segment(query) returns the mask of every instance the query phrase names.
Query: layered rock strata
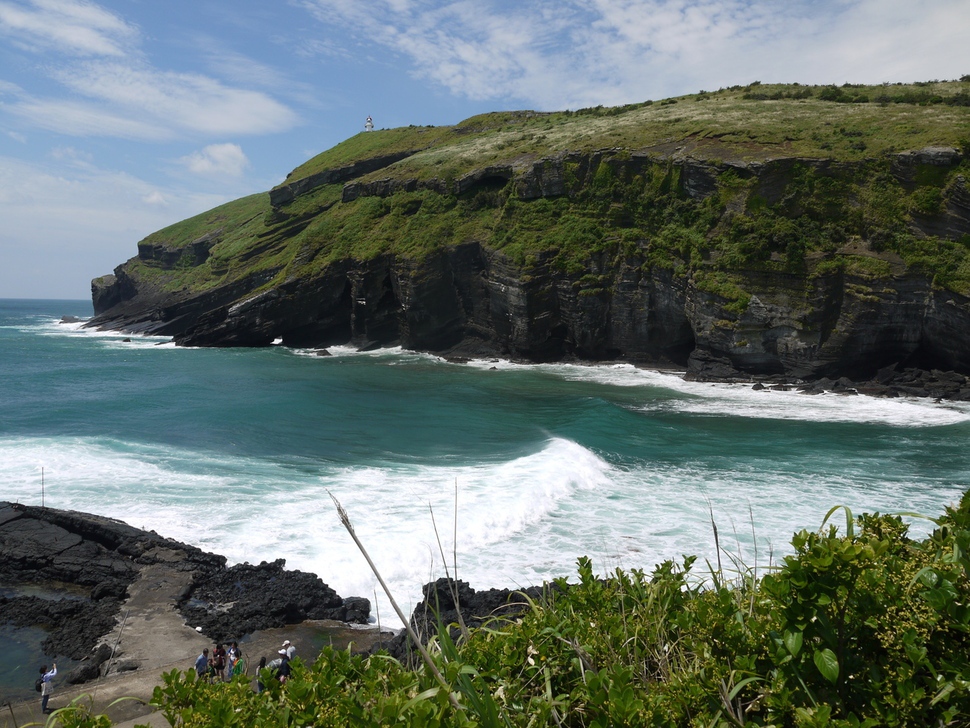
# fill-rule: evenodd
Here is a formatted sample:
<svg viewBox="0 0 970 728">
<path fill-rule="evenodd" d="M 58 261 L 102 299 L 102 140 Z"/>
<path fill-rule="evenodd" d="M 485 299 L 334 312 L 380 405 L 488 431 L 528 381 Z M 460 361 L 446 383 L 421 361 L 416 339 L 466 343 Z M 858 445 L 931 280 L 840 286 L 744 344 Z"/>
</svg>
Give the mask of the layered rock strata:
<svg viewBox="0 0 970 728">
<path fill-rule="evenodd" d="M 809 254 L 801 268 L 739 266 L 730 275 L 748 297 L 743 306 L 681 263 L 661 266 L 651 261 L 649 239 L 618 257 L 591 253 L 583 271 L 574 274 L 554 265 L 553 252 L 538 255 L 526 268 L 479 240 L 450 240 L 417 259 L 388 254 L 362 260 L 346 258 L 304 275 L 294 260 L 291 274 L 280 280 L 280 268 L 260 268 L 247 277 L 197 290 L 171 290 L 134 275 L 127 265 L 93 282 L 94 326 L 172 336 L 178 344 L 193 346 L 266 346 L 277 340 L 300 348 L 349 343 L 365 348 L 392 344 L 452 356 L 492 355 L 532 361 L 573 359 L 680 365 L 699 378 L 717 378 L 717 373 L 785 376 L 791 379 L 866 378 L 889 364 L 970 373 L 970 299 L 940 286 L 932 275 L 863 239 L 852 239 L 832 255 Z M 753 162 L 736 159 L 700 158 L 700 141 L 687 141 L 677 146 L 632 153 L 621 150 L 558 154 L 547 158 L 484 167 L 453 181 L 365 176 L 367 170 L 394 166 L 389 157 L 324 173 L 318 179 L 289 182 L 271 195 L 275 210 L 285 217 L 287 206 L 325 182 L 343 181 L 343 202 L 422 189 L 449 196 L 506 184 L 521 201 L 577 195 L 602 168 L 619 180 L 640 179 L 660 164 L 669 167 L 685 199 L 699 204 L 718 193 L 719 178 L 728 172 L 745 183 L 745 198 L 727 201 L 720 225 L 725 225 L 753 198 L 770 205 L 790 199 L 794 170 L 824 178 L 844 179 L 865 174 L 864 165 L 816 159 L 776 158 Z M 911 215 L 911 232 L 957 241 L 970 234 L 970 195 L 965 177 L 957 174 L 942 194 L 936 213 Z M 895 155 L 890 166 L 896 184 L 910 188 L 930 170 L 946 174 L 964 160 L 953 148 L 929 148 Z M 204 260 L 218 231 L 169 253 L 149 245 L 139 252 L 139 261 L 168 267 Z"/>
</svg>

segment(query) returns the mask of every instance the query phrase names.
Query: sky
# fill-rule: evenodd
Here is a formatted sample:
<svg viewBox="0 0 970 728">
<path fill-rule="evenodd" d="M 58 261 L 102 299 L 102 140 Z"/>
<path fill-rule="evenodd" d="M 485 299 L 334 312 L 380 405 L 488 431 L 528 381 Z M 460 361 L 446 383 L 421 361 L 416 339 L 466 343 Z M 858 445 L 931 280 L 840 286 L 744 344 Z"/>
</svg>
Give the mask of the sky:
<svg viewBox="0 0 970 728">
<path fill-rule="evenodd" d="M 91 278 L 106 274 L 137 253 L 136 243 L 151 232 L 240 196 L 266 191 L 309 158 L 362 131 L 365 118 L 372 115 L 376 127 L 452 124 L 485 111 L 520 109 L 555 110 L 639 102 L 752 82 L 859 83 L 955 79 L 970 72 L 970 0 L 98 0 L 0 0 L 0 298 L 89 299 Z"/>
</svg>

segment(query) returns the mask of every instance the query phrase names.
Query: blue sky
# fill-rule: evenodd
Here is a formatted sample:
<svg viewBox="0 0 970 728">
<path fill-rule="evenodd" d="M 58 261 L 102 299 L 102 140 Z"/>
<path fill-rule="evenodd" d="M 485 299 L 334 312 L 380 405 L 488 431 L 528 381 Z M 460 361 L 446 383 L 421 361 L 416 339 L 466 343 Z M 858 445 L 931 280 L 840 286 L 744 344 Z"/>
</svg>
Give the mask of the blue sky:
<svg viewBox="0 0 970 728">
<path fill-rule="evenodd" d="M 136 253 L 136 242 L 152 231 L 242 195 L 268 190 L 305 160 L 362 130 L 365 116 L 372 115 L 378 128 L 414 124 L 452 124 L 483 111 L 523 108 L 549 110 L 636 102 L 750 82 L 869 83 L 956 78 L 970 72 L 970 0 L 261 0 L 0 0 L 0 298 L 89 298 L 91 278 L 107 273 Z"/>
</svg>

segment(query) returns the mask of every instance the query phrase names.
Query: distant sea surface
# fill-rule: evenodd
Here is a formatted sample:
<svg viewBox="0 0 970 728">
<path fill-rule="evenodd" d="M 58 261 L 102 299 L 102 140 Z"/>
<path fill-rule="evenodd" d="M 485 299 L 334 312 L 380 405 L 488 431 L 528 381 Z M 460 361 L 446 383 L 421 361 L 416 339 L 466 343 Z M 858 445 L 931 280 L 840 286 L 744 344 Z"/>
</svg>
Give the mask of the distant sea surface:
<svg viewBox="0 0 970 728">
<path fill-rule="evenodd" d="M 444 575 L 441 553 L 474 588 L 526 586 L 573 573 L 576 557 L 589 554 L 597 571 L 652 566 L 691 553 L 716 563 L 711 514 L 717 523 L 722 545 L 761 566 L 789 552 L 793 531 L 818 528 L 829 508 L 841 504 L 862 511 L 914 511 L 936 517 L 970 485 L 970 406 L 927 401 L 753 390 L 749 385 L 688 384 L 678 375 L 615 365 L 517 365 L 495 359 L 460 365 L 397 349 L 365 353 L 337 347 L 328 356 L 280 347 L 260 349 L 193 349 L 176 347 L 165 339 L 96 332 L 60 322 L 62 316 L 90 317 L 89 301 L 0 300 L 0 499 L 103 514 L 226 556 L 232 562 L 286 559 L 288 567 L 315 572 L 341 595 L 374 598 L 377 583 L 340 524 L 328 492 L 345 506 L 359 535 L 405 610 L 419 601 L 421 584 Z M 382 594 L 375 598 L 383 623 L 399 626 Z M 929 525 L 917 519 L 912 528 L 922 535 Z"/>
</svg>

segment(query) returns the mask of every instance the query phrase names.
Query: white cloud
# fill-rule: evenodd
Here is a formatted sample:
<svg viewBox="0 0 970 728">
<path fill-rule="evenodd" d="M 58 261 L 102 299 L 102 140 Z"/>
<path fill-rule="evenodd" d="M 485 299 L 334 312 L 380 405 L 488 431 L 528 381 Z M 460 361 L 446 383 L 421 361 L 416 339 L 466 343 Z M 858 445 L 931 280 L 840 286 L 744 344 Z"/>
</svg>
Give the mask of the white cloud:
<svg viewBox="0 0 970 728">
<path fill-rule="evenodd" d="M 272 132 L 292 126 L 298 117 L 289 109 L 264 93 L 226 86 L 217 80 L 198 74 L 166 72 L 120 64 L 97 63 L 84 65 L 58 74 L 62 83 L 79 93 L 132 112 L 139 112 L 157 124 L 163 123 L 186 130 L 212 134 L 252 134 Z"/>
<path fill-rule="evenodd" d="M 241 177 L 249 165 L 249 161 L 243 151 L 238 145 L 230 143 L 210 145 L 179 160 L 191 173 L 213 177 Z"/>
<path fill-rule="evenodd" d="M 67 88 L 88 99 L 25 99 L 9 105 L 8 110 L 39 127 L 74 136 L 102 136 L 149 140 L 166 140 L 186 134 L 226 135 L 271 133 L 292 128 L 298 121 L 297 115 L 287 107 L 261 92 L 227 86 L 216 80 L 197 74 L 182 74 L 116 63 L 89 62 L 58 70 L 55 75 Z"/>
<path fill-rule="evenodd" d="M 57 147 L 50 150 L 49 155 L 52 159 L 61 162 L 65 162 L 73 166 L 89 168 L 93 161 L 93 155 L 87 152 L 78 150 L 73 147 Z"/>
<path fill-rule="evenodd" d="M 137 29 L 114 14 L 92 3 L 75 0 L 32 0 L 28 3 L 0 2 L 0 33 L 11 38 L 21 46 L 88 56 L 125 56 L 130 46 L 138 37 Z"/>
<path fill-rule="evenodd" d="M 239 83 L 246 83 L 268 88 L 276 88 L 292 84 L 293 81 L 273 67 L 259 62 L 245 55 L 221 46 L 217 40 L 205 38 L 205 42 L 208 49 L 208 65 L 223 77 Z"/>
<path fill-rule="evenodd" d="M 136 253 L 135 244 L 147 234 L 222 203 L 234 195 L 199 194 L 177 189 L 164 189 L 127 173 L 87 165 L 83 167 L 52 166 L 26 162 L 9 157 L 0 157 L 0 217 L 4 222 L 3 234 L 0 238 L 0 295 L 11 297 L 36 297 L 40 296 L 86 298 L 90 279 L 110 272 L 116 266 Z"/>
<path fill-rule="evenodd" d="M 2 80 L 0 80 L 0 95 L 9 95 L 17 97 L 25 96 L 22 88 L 16 84 Z"/>
<path fill-rule="evenodd" d="M 10 94 L 15 100 L 2 108 L 35 126 L 73 136 L 98 136 L 157 141 L 193 135 L 229 135 L 273 133 L 291 128 L 300 122 L 295 112 L 266 93 L 243 87 L 279 81 L 269 68 L 235 55 L 221 65 L 223 72 L 234 66 L 239 85 L 229 85 L 207 75 L 160 70 L 147 63 L 139 49 L 141 37 L 137 29 L 116 15 L 91 2 L 79 0 L 31 0 L 30 5 L 0 0 L 0 32 L 24 48 L 45 55 L 45 71 L 71 94 L 64 96 L 30 94 L 11 84 L 0 80 L 0 93 Z"/>
<path fill-rule="evenodd" d="M 431 80 L 458 95 L 474 99 L 520 99 L 545 109 L 631 102 L 752 81 L 798 81 L 806 83 L 904 81 L 958 76 L 970 68 L 970 14 L 965 0 L 715 0 L 374 0 L 367 4 L 351 0 L 304 0 L 303 4 L 321 23 L 339 25 L 358 42 L 375 43 L 411 61 L 416 76 Z"/>
<path fill-rule="evenodd" d="M 93 103 L 54 99 L 31 99 L 7 106 L 9 112 L 22 118 L 35 127 L 78 137 L 96 136 L 159 141 L 172 138 L 175 132 L 161 124 L 129 118 L 121 109 L 113 111 Z"/>
</svg>

